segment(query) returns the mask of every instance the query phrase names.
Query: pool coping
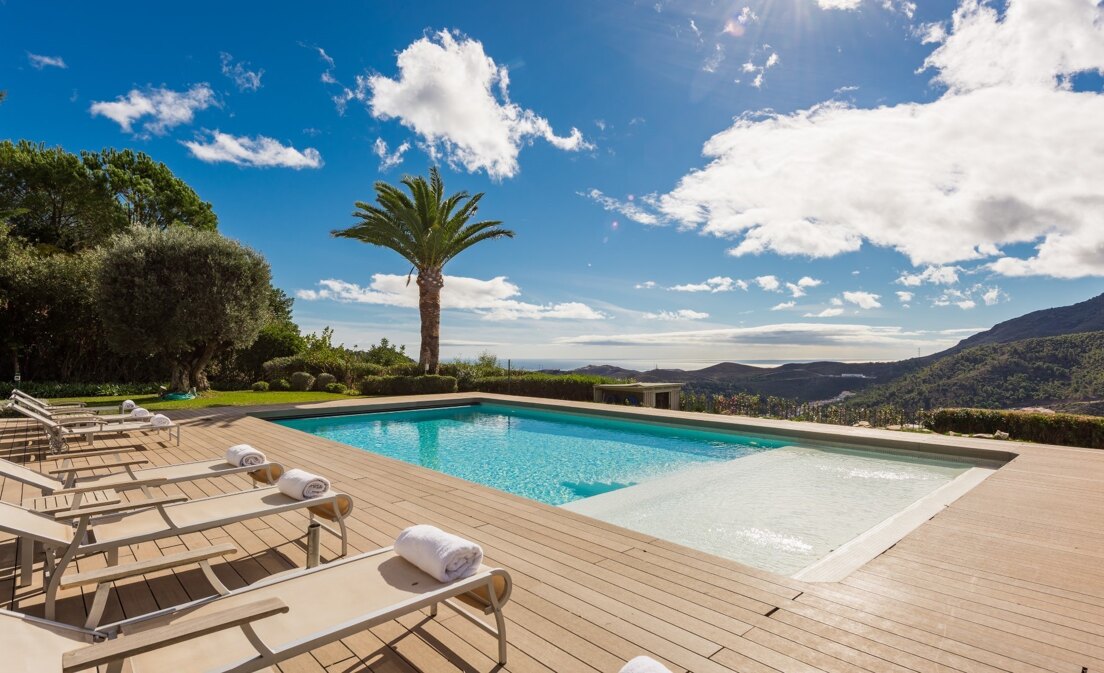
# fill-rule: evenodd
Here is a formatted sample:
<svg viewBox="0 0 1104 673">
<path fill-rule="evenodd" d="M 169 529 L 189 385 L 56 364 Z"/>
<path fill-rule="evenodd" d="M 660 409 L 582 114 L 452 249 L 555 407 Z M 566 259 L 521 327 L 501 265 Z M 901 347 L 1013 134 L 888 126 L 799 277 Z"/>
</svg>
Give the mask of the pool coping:
<svg viewBox="0 0 1104 673">
<path fill-rule="evenodd" d="M 924 433 L 838 426 L 808 422 L 779 420 L 634 407 L 630 408 L 591 402 L 568 401 L 486 393 L 452 393 L 452 394 L 343 400 L 275 409 L 261 409 L 250 411 L 247 415 L 270 421 L 309 417 L 320 417 L 372 412 L 426 409 L 447 406 L 461 406 L 473 404 L 495 404 L 610 417 L 685 427 L 693 427 L 796 439 L 812 442 L 843 443 L 853 448 L 890 449 L 907 452 L 1005 464 L 1021 455 L 1016 442 L 958 437 Z M 1031 444 L 1036 447 L 1049 445 Z"/>
</svg>

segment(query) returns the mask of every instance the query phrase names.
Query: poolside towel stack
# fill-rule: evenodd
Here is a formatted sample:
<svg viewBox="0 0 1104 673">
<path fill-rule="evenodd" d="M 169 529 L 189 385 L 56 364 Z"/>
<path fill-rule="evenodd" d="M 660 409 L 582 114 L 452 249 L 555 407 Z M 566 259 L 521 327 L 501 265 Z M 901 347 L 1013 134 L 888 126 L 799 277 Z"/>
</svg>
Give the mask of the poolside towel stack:
<svg viewBox="0 0 1104 673">
<path fill-rule="evenodd" d="M 172 423 L 168 417 L 162 414 L 154 414 L 150 420 L 151 427 L 160 428 L 169 427 Z"/>
<path fill-rule="evenodd" d="M 225 456 L 226 462 L 232 465 L 240 467 L 248 467 L 261 465 L 266 462 L 266 456 L 262 452 L 248 444 L 238 444 L 230 447 L 227 451 Z"/>
<path fill-rule="evenodd" d="M 319 497 L 324 495 L 330 490 L 330 482 L 323 477 L 298 469 L 289 469 L 277 480 L 277 486 L 280 492 L 290 497 L 300 500 L 305 500 Z"/>
<path fill-rule="evenodd" d="M 121 412 L 124 413 L 130 412 L 137 408 L 137 404 L 131 399 L 127 399 L 121 403 L 120 408 Z"/>
<path fill-rule="evenodd" d="M 130 410 L 130 416 L 137 420 L 145 420 L 151 418 L 151 412 L 144 408 L 140 407 L 135 407 Z"/>
<path fill-rule="evenodd" d="M 651 658 L 646 656 L 638 656 L 631 660 L 621 669 L 620 673 L 671 673 L 667 668 L 658 662 Z"/>
<path fill-rule="evenodd" d="M 410 527 L 401 532 L 394 545 L 394 551 L 404 559 L 441 582 L 450 582 L 470 576 L 476 573 L 483 561 L 483 551 L 479 545 L 430 525 L 421 524 Z"/>
</svg>

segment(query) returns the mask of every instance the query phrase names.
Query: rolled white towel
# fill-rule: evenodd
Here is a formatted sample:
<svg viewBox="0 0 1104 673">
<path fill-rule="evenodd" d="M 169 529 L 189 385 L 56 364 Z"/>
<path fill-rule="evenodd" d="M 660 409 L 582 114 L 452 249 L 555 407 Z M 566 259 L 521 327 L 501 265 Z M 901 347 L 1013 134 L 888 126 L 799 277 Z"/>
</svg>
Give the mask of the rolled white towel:
<svg viewBox="0 0 1104 673">
<path fill-rule="evenodd" d="M 476 573 L 483 560 L 483 551 L 479 545 L 430 525 L 423 524 L 410 527 L 400 533 L 394 545 L 395 552 L 406 560 L 441 582 L 450 582 L 470 576 Z"/>
<path fill-rule="evenodd" d="M 137 408 L 137 404 L 133 400 L 127 399 L 121 403 L 120 408 L 122 413 L 129 412 Z"/>
<path fill-rule="evenodd" d="M 646 656 L 638 656 L 629 661 L 620 671 L 620 673 L 671 673 L 667 668 L 658 662 L 651 658 Z"/>
<path fill-rule="evenodd" d="M 227 451 L 225 457 L 227 463 L 236 466 L 242 466 L 247 467 L 260 465 L 266 462 L 266 456 L 262 452 L 248 444 L 241 444 L 230 447 Z"/>
<path fill-rule="evenodd" d="M 162 414 L 154 414 L 150 420 L 151 426 L 157 428 L 170 426 L 172 422 L 168 417 Z"/>
<path fill-rule="evenodd" d="M 289 469 L 277 481 L 278 490 L 288 496 L 300 500 L 304 500 L 319 497 L 327 493 L 330 488 L 330 482 L 323 477 L 298 469 Z"/>
<path fill-rule="evenodd" d="M 130 416 L 135 419 L 142 420 L 147 419 L 151 417 L 151 412 L 144 408 L 140 407 L 135 407 L 130 410 Z"/>
</svg>

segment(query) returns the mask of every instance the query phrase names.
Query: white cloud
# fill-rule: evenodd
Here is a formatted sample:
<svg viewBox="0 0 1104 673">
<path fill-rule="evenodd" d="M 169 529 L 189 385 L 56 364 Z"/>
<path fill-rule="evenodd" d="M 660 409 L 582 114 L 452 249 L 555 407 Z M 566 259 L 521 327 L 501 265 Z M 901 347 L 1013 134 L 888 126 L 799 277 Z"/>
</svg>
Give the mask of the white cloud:
<svg viewBox="0 0 1104 673">
<path fill-rule="evenodd" d="M 832 101 L 790 114 L 747 113 L 703 146 L 711 163 L 682 177 L 675 189 L 657 198 L 659 216 L 684 228 L 736 241 L 729 251 L 734 256 L 763 253 L 827 257 L 858 250 L 865 243 L 898 250 L 917 266 L 946 266 L 970 260 L 986 260 L 988 269 L 1007 276 L 1043 275 L 1066 278 L 1104 274 L 1104 201 L 1099 186 L 1104 183 L 1104 141 L 1098 122 L 1104 118 L 1104 92 L 1069 90 L 1068 76 L 1083 71 L 1104 71 L 1104 8 L 1094 0 L 1010 0 L 1002 15 L 989 3 L 962 0 L 947 36 L 924 64 L 949 91 L 932 102 L 899 104 L 866 109 Z M 1006 248 L 1025 243 L 1036 246 L 1033 254 L 1016 255 Z M 858 1 L 830 0 L 834 7 L 858 6 Z"/>
<path fill-rule="evenodd" d="M 750 7 L 746 6 L 742 8 L 739 14 L 734 17 L 727 19 L 723 28 L 723 33 L 735 38 L 742 37 L 746 32 L 746 26 L 751 23 L 758 21 L 759 17 Z"/>
<path fill-rule="evenodd" d="M 387 143 L 381 138 L 376 138 L 373 147 L 373 151 L 380 160 L 379 167 L 381 171 L 386 171 L 402 163 L 404 153 L 410 149 L 410 143 L 405 141 L 398 146 L 393 152 L 390 152 Z"/>
<path fill-rule="evenodd" d="M 709 314 L 688 309 L 679 309 L 681 310 L 671 311 L 647 312 L 643 314 L 644 318 L 649 319 L 667 321 L 678 321 L 701 320 L 709 318 Z"/>
<path fill-rule="evenodd" d="M 124 132 L 132 133 L 135 122 L 149 118 L 142 126 L 146 134 L 163 135 L 169 128 L 192 123 L 196 112 L 218 104 L 213 91 L 207 83 L 194 84 L 188 91 L 179 92 L 164 88 L 132 89 L 125 97 L 121 96 L 113 101 L 94 101 L 89 108 L 92 116 L 101 115 L 115 121 Z"/>
<path fill-rule="evenodd" d="M 615 335 L 585 335 L 559 338 L 559 343 L 581 345 L 623 345 L 668 346 L 682 345 L 699 346 L 749 345 L 776 346 L 780 345 L 801 346 L 834 346 L 858 343 L 886 345 L 928 345 L 923 333 L 906 331 L 896 326 L 877 326 L 854 324 L 808 323 L 787 323 L 749 327 L 670 332 Z"/>
<path fill-rule="evenodd" d="M 821 9 L 850 10 L 857 9 L 861 4 L 863 0 L 817 0 L 818 5 Z"/>
<path fill-rule="evenodd" d="M 264 69 L 250 70 L 248 62 L 234 62 L 231 54 L 220 51 L 221 69 L 222 74 L 234 81 L 240 91 L 256 91 L 262 87 L 261 79 L 264 73 Z"/>
<path fill-rule="evenodd" d="M 879 295 L 863 291 L 845 291 L 842 295 L 844 301 L 855 305 L 862 309 L 867 310 L 881 307 Z"/>
<path fill-rule="evenodd" d="M 1003 295 L 1002 290 L 998 287 L 993 287 L 988 289 L 982 294 L 982 298 L 986 306 L 990 306 L 999 303 Z"/>
<path fill-rule="evenodd" d="M 791 293 L 794 298 L 799 298 L 806 295 L 806 288 L 821 286 L 822 281 L 818 279 L 814 279 L 808 276 L 804 276 L 796 283 L 788 282 L 784 283 L 786 287 Z"/>
<path fill-rule="evenodd" d="M 896 294 L 897 297 L 900 302 L 906 304 L 910 302 L 914 299 L 914 293 L 909 291 L 897 291 Z"/>
<path fill-rule="evenodd" d="M 775 291 L 779 290 L 781 284 L 777 277 L 773 275 L 765 275 L 754 278 L 754 282 L 763 290 L 768 291 Z"/>
<path fill-rule="evenodd" d="M 838 307 L 843 305 L 843 301 L 841 299 L 837 297 L 832 297 L 829 303 L 833 306 L 837 306 Z"/>
<path fill-rule="evenodd" d="M 380 119 L 396 119 L 420 136 L 433 159 L 442 158 L 454 166 L 461 166 L 471 172 L 485 171 L 493 179 L 513 177 L 519 172 L 518 155 L 522 146 L 539 137 L 560 150 L 576 151 L 593 148 L 575 127 L 565 136 L 556 135 L 547 119 L 509 100 L 509 71 L 485 54 L 482 42 L 457 34 L 441 31 L 416 40 L 397 55 L 398 75 L 394 80 L 378 73 L 358 77 L 356 89 L 351 95 L 369 106 L 373 116 Z"/>
<path fill-rule="evenodd" d="M 725 58 L 725 50 L 723 44 L 715 43 L 713 52 L 706 58 L 701 67 L 702 71 L 709 73 L 715 73 Z"/>
<path fill-rule="evenodd" d="M 491 321 L 511 321 L 520 319 L 601 320 L 609 317 L 581 302 L 568 302 L 542 305 L 519 301 L 514 298 L 521 294 L 520 288 L 502 276 L 486 280 L 446 275 L 441 295 L 442 308 L 473 312 Z M 412 308 L 418 307 L 418 290 L 415 279 L 408 280 L 406 275 L 374 274 L 370 285 L 366 287 L 336 279 L 319 280 L 318 290 L 302 289 L 295 292 L 298 298 L 306 301 L 331 300 L 348 303 L 357 303 Z"/>
<path fill-rule="evenodd" d="M 772 51 L 765 60 L 762 65 L 758 65 L 752 60 L 745 62 L 741 67 L 742 72 L 755 75 L 751 83 L 754 88 L 761 88 L 764 82 L 765 74 L 767 70 L 779 64 L 780 58 L 777 52 Z M 763 45 L 763 50 L 770 50 L 769 45 Z"/>
<path fill-rule="evenodd" d="M 634 287 L 636 289 L 652 289 L 657 287 L 657 282 L 648 280 L 650 281 L 645 281 L 641 283 L 637 283 Z"/>
<path fill-rule="evenodd" d="M 648 225 L 657 225 L 661 222 L 656 215 L 643 209 L 635 203 L 633 197 L 624 201 L 609 197 L 599 190 L 593 188 L 585 192 L 578 192 L 578 194 L 599 203 L 605 210 L 618 213 L 638 223 Z"/>
<path fill-rule="evenodd" d="M 63 58 L 59 56 L 49 56 L 36 54 L 27 52 L 28 59 L 32 67 L 36 69 L 41 70 L 47 67 L 54 67 L 64 69 L 68 67 Z"/>
<path fill-rule="evenodd" d="M 229 162 L 240 166 L 259 167 L 282 167 L 298 169 L 309 168 L 320 168 L 323 164 L 322 158 L 317 149 L 307 148 L 301 151 L 290 146 L 286 146 L 274 139 L 261 135 L 251 138 L 247 136 L 235 136 L 215 130 L 210 135 L 208 140 L 182 141 L 195 158 L 208 163 Z"/>
<path fill-rule="evenodd" d="M 795 307 L 796 303 L 795 301 L 788 301 L 777 304 L 769 310 L 774 311 L 786 310 L 791 309 Z"/>
<path fill-rule="evenodd" d="M 733 279 L 729 277 L 715 276 L 701 283 L 685 284 L 672 286 L 666 289 L 671 291 L 696 293 L 697 292 L 708 292 L 713 293 L 728 292 L 736 289 L 747 290 L 747 284 L 744 280 Z"/>
<path fill-rule="evenodd" d="M 815 313 L 808 313 L 804 314 L 804 317 L 824 318 L 831 317 L 836 317 L 843 314 L 844 310 L 841 308 L 826 308 L 819 312 Z"/>
<path fill-rule="evenodd" d="M 896 281 L 899 284 L 907 286 L 917 286 L 927 283 L 939 285 L 952 285 L 958 282 L 959 278 L 959 272 L 963 270 L 960 266 L 928 266 L 922 272 L 901 275 Z"/>
</svg>

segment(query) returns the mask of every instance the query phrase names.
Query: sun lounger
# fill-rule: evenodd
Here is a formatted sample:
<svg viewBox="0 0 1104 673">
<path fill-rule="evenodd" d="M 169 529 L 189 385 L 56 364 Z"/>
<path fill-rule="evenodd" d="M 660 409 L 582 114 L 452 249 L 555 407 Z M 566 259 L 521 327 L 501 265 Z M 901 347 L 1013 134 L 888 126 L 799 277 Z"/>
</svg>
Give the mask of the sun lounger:
<svg viewBox="0 0 1104 673">
<path fill-rule="evenodd" d="M 241 467 L 227 463 L 224 459 L 205 460 L 135 469 L 139 466 L 148 464 L 147 460 L 140 458 L 118 458 L 108 462 L 77 467 L 67 461 L 61 466 L 48 469 L 43 473 L 0 458 L 0 477 L 8 478 L 38 488 L 42 495 L 73 496 L 72 508 L 80 505 L 80 495 L 92 491 L 110 489 L 121 491 L 140 488 L 149 496 L 148 487 L 178 483 L 244 473 L 252 477 L 254 484 L 274 484 L 285 470 L 279 463 L 269 462 L 258 465 Z M 118 470 L 109 474 L 95 474 L 102 470 Z"/>
<path fill-rule="evenodd" d="M 57 453 L 64 451 L 70 438 L 80 438 L 91 443 L 96 436 L 108 434 L 138 432 L 167 432 L 170 440 L 175 436 L 176 445 L 180 444 L 180 425 L 173 423 L 158 426 L 148 421 L 138 422 L 106 422 L 94 415 L 66 417 L 54 419 L 24 405 L 18 404 L 11 407 L 16 412 L 37 422 L 48 436 L 51 452 Z"/>
<path fill-rule="evenodd" d="M 93 417 L 98 420 L 106 422 L 113 422 L 147 420 L 149 418 L 138 418 L 129 413 L 120 413 L 118 408 L 95 408 L 76 406 L 58 408 L 40 404 L 28 398 L 18 397 L 13 394 L 9 401 L 9 409 L 18 406 L 22 406 L 42 415 L 57 420 L 77 416 Z"/>
<path fill-rule="evenodd" d="M 0 645 L 7 654 L 6 663 L 17 671 L 41 673 L 76 673 L 104 665 L 108 670 L 169 671 L 176 673 L 244 673 L 261 670 L 373 627 L 428 607 L 432 617 L 443 603 L 498 639 L 499 663 L 505 666 L 507 658 L 505 623 L 502 610 L 511 593 L 511 579 L 504 570 L 482 567 L 470 577 L 442 584 L 386 548 L 309 569 L 282 574 L 230 592 L 219 582 L 217 595 L 157 612 L 98 627 L 74 628 L 0 609 Z M 96 598 L 110 582 L 152 571 L 139 565 L 157 563 L 156 571 L 188 563 L 203 562 L 226 550 L 198 550 L 164 558 L 73 576 L 74 586 L 97 584 Z M 473 612 L 494 616 L 494 628 L 482 621 Z"/>
<path fill-rule="evenodd" d="M 105 552 L 108 565 L 117 565 L 120 547 L 202 531 L 252 519 L 306 509 L 313 523 L 322 518 L 337 523 L 338 530 L 320 522 L 320 527 L 341 538 L 341 556 L 347 554 L 347 531 L 345 519 L 353 509 L 352 499 L 347 495 L 332 491 L 318 498 L 299 500 L 280 493 L 276 487 L 265 487 L 189 501 L 185 496 L 167 496 L 117 504 L 80 507 L 48 516 L 11 503 L 0 502 L 0 531 L 21 537 L 21 545 L 40 543 L 46 550 L 45 570 L 49 576 L 46 591 L 46 615 L 52 618 L 56 594 L 66 568 L 77 557 Z M 24 582 L 29 578 L 29 568 L 23 566 Z"/>
<path fill-rule="evenodd" d="M 86 403 L 82 402 L 75 402 L 56 404 L 46 399 L 34 397 L 19 389 L 14 389 L 11 394 L 9 402 L 20 400 L 36 406 L 54 411 L 71 410 L 81 410 L 87 413 L 94 413 L 110 411 L 119 411 L 119 407 L 115 406 L 93 407 L 88 407 Z"/>
</svg>

